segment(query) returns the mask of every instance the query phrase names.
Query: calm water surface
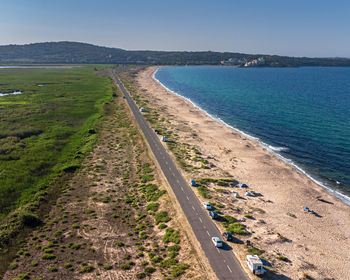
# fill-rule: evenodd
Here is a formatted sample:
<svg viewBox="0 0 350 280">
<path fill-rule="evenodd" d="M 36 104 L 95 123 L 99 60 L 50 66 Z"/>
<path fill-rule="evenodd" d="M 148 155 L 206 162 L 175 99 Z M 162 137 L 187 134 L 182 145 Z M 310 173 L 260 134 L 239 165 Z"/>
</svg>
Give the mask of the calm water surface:
<svg viewBox="0 0 350 280">
<path fill-rule="evenodd" d="M 305 67 L 301 68 L 243 68 L 221 67 L 166 67 L 158 69 L 154 77 L 169 89 L 189 99 L 196 105 L 214 117 L 250 135 L 295 167 L 328 188 L 350 195 L 350 68 Z"/>
</svg>

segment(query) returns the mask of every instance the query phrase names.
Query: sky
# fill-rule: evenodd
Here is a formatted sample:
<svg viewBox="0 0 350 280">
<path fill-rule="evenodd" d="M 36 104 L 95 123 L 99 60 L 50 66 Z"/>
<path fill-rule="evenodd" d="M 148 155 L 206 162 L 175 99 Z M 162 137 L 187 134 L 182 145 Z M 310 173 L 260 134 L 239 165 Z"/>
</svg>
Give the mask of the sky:
<svg viewBox="0 0 350 280">
<path fill-rule="evenodd" d="M 130 50 L 157 50 L 218 51 L 317 57 L 350 57 L 350 0 L 344 0 L 150 0 L 61 0 L 57 1 L 47 0 L 0 0 L 0 45 L 56 41 L 75 41 Z"/>
</svg>

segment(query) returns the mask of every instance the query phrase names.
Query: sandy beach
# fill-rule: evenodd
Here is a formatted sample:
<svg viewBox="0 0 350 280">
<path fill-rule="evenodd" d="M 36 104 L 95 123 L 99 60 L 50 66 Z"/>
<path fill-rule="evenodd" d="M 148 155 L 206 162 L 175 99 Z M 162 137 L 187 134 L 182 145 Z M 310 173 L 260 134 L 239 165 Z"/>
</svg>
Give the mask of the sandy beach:
<svg viewBox="0 0 350 280">
<path fill-rule="evenodd" d="M 261 256 L 272 264 L 270 277 L 278 279 L 350 279 L 350 207 L 302 174 L 263 148 L 258 143 L 248 139 L 224 125 L 216 121 L 186 100 L 167 90 L 151 77 L 158 67 L 150 67 L 136 75 L 136 80 L 139 87 L 137 91 L 143 98 L 150 101 L 148 106 L 169 121 L 169 128 L 178 136 L 177 141 L 194 147 L 200 151 L 201 157 L 209 162 L 211 169 L 200 168 L 187 172 L 183 171 L 184 176 L 188 179 L 193 178 L 232 178 L 249 186 L 249 190 L 257 194 L 253 197 L 244 196 L 246 190 L 239 188 L 233 188 L 242 198 L 236 199 L 228 188 L 226 193 L 213 191 L 220 186 L 211 183 L 210 187 L 213 198 L 209 200 L 224 205 L 223 212 L 229 214 L 242 221 L 250 235 L 238 237 L 245 243 L 248 239 L 253 246 L 266 252 Z M 235 252 L 243 263 L 247 248 L 243 244 L 232 245 Z M 314 211 L 316 215 L 302 211 L 305 205 Z M 247 213 L 254 218 L 246 218 Z M 223 227 L 218 223 L 218 227 L 224 231 Z M 201 202 L 205 200 L 198 195 Z M 281 259 L 286 256 L 287 261 Z"/>
</svg>

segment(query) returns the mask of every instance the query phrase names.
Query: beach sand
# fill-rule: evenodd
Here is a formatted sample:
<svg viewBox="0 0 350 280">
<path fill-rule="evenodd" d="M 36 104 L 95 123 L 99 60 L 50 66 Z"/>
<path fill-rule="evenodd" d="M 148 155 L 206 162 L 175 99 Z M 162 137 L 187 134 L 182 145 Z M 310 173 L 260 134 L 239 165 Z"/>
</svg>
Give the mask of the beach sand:
<svg viewBox="0 0 350 280">
<path fill-rule="evenodd" d="M 308 279 L 350 279 L 350 207 L 335 197 L 268 151 L 255 142 L 246 138 L 235 131 L 216 121 L 186 100 L 165 89 L 152 76 L 157 67 L 149 67 L 138 74 L 136 78 L 138 86 L 137 92 L 146 99 L 151 101 L 147 106 L 169 121 L 168 127 L 178 135 L 177 142 L 185 143 L 195 147 L 202 153 L 201 157 L 208 160 L 212 167 L 208 169 L 198 169 L 188 172 L 183 172 L 186 179 L 195 178 L 233 178 L 248 185 L 250 190 L 254 191 L 259 195 L 254 197 L 246 197 L 244 189 L 234 188 L 244 198 L 236 200 L 230 192 L 226 193 L 212 192 L 213 197 L 210 201 L 219 202 L 225 205 L 223 212 L 231 215 L 242 221 L 251 235 L 239 237 L 244 243 L 248 240 L 257 248 L 266 251 L 262 256 L 272 264 L 270 278 L 283 279 L 300 279 L 307 276 L 314 277 Z M 242 266 L 246 268 L 243 257 L 247 254 L 245 245 L 233 245 L 233 249 L 242 262 Z M 317 216 L 303 211 L 304 205 L 319 214 Z M 279 260 L 278 256 L 286 257 L 289 261 Z M 255 219 L 243 217 L 247 214 L 251 214 Z M 210 189 L 223 188 L 212 184 Z M 223 227 L 218 224 L 219 228 L 224 231 Z M 205 200 L 199 196 L 201 202 Z"/>
</svg>

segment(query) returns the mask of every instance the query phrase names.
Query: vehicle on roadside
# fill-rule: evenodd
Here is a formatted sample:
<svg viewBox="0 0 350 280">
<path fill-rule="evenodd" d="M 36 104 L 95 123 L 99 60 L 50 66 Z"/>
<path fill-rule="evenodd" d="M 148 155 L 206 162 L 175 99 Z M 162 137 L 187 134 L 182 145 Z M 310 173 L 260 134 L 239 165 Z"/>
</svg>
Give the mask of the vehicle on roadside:
<svg viewBox="0 0 350 280">
<path fill-rule="evenodd" d="M 210 215 L 212 219 L 217 219 L 218 218 L 218 214 L 216 212 L 212 211 L 210 211 L 209 214 Z"/>
<path fill-rule="evenodd" d="M 212 207 L 209 202 L 203 202 L 202 205 L 203 205 L 205 209 L 210 210 L 212 210 Z"/>
<path fill-rule="evenodd" d="M 257 275 L 261 275 L 264 274 L 265 270 L 263 267 L 263 264 L 260 258 L 256 255 L 247 255 L 246 260 L 247 265 L 253 274 Z"/>
<path fill-rule="evenodd" d="M 223 247 L 223 243 L 219 237 L 212 237 L 212 241 L 214 245 L 218 248 L 219 248 Z"/>
<path fill-rule="evenodd" d="M 224 232 L 222 235 L 225 240 L 228 241 L 232 241 L 233 239 L 233 237 L 231 233 L 229 232 Z"/>
</svg>

